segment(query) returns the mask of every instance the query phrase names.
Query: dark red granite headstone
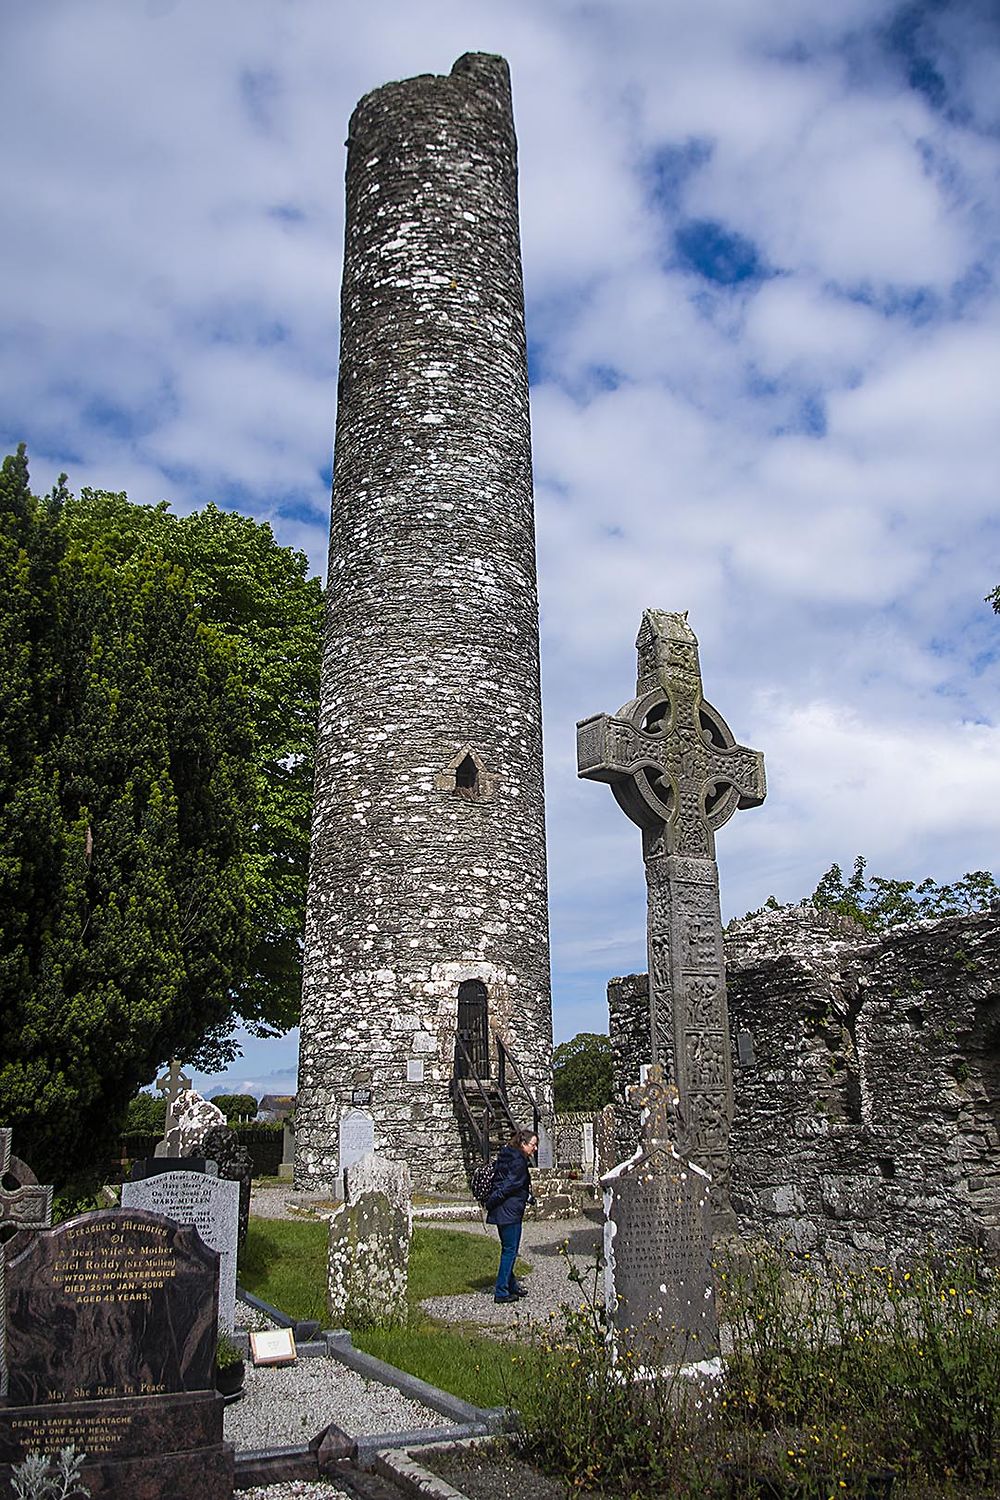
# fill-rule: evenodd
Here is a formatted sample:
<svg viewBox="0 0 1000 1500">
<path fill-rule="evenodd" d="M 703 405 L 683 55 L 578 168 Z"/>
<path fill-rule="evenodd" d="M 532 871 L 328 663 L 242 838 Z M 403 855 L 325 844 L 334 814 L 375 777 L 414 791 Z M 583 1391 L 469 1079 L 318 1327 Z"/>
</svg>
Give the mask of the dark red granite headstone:
<svg viewBox="0 0 1000 1500">
<path fill-rule="evenodd" d="M 68 1443 L 89 1455 L 82 1476 L 96 1500 L 176 1500 L 178 1494 L 197 1494 L 200 1500 L 230 1500 L 233 1482 L 233 1450 L 222 1441 L 222 1399 L 214 1390 L 219 1256 L 203 1243 L 196 1230 L 151 1212 L 112 1209 L 85 1215 L 32 1236 L 25 1249 L 10 1258 L 7 1269 L 7 1336 L 8 1396 L 0 1408 L 0 1497 L 9 1492 L 9 1469 L 33 1449 L 53 1454 Z"/>
</svg>

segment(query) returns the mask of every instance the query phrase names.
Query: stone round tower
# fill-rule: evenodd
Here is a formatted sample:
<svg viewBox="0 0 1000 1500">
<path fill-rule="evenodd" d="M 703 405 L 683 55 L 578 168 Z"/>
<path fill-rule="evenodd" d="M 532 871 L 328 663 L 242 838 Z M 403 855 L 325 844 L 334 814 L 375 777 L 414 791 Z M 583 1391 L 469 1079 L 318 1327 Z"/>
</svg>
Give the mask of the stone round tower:
<svg viewBox="0 0 1000 1500">
<path fill-rule="evenodd" d="M 538 633 L 527 373 L 514 137 L 508 67 L 502 58 L 472 53 L 459 59 L 449 76 L 423 76 L 382 87 L 362 99 L 351 120 L 348 143 L 346 236 L 325 655 L 322 680 L 296 1127 L 296 1183 L 327 1185 L 366 1145 L 409 1164 L 417 1185 L 460 1185 L 480 1145 L 488 1101 L 493 1133 L 551 1109 L 551 1032 Z"/>
</svg>

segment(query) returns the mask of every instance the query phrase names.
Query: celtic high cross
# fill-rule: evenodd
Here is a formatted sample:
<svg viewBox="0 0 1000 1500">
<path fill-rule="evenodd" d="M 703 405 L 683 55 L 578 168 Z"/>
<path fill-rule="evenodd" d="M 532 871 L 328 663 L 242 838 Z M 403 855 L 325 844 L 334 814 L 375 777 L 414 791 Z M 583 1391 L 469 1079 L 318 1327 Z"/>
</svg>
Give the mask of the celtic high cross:
<svg viewBox="0 0 1000 1500">
<path fill-rule="evenodd" d="M 6 1396 L 8 1388 L 6 1353 L 7 1306 L 6 1301 L 6 1250 L 4 1236 L 5 1230 L 41 1229 L 51 1225 L 52 1187 L 38 1185 L 33 1173 L 20 1161 L 11 1155 L 11 1129 L 0 1127 L 0 1398 Z M 5 1181 L 9 1176 L 18 1185 L 13 1189 L 8 1189 Z"/>
<path fill-rule="evenodd" d="M 766 789 L 762 754 L 737 744 L 724 719 L 703 699 L 697 640 L 684 614 L 646 610 L 637 641 L 638 661 L 637 695 L 614 716 L 595 715 L 577 726 L 578 775 L 609 783 L 621 808 L 642 830 L 648 897 L 647 930 L 652 1063 L 660 1065 L 679 1090 L 683 1137 L 679 1147 L 712 1174 L 716 1223 L 728 1218 L 729 1134 L 732 1111 L 732 1076 L 719 893 L 714 834 L 738 809 L 762 804 Z"/>
</svg>

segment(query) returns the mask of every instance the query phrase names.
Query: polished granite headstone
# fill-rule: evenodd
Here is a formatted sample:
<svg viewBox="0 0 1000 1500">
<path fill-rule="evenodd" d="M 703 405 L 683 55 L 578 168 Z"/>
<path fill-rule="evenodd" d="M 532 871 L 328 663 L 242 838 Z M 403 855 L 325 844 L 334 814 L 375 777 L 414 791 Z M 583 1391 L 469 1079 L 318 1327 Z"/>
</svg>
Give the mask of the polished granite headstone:
<svg viewBox="0 0 1000 1500">
<path fill-rule="evenodd" d="M 207 1159 L 210 1166 L 214 1162 L 219 1179 L 237 1181 L 239 1185 L 239 1220 L 238 1243 L 241 1248 L 247 1238 L 253 1170 L 253 1160 L 235 1132 L 227 1126 L 221 1125 L 210 1128 L 201 1139 L 198 1146 L 198 1156 Z"/>
<path fill-rule="evenodd" d="M 198 1231 L 204 1243 L 219 1252 L 219 1327 L 230 1333 L 234 1330 L 239 1219 L 239 1184 L 195 1171 L 174 1171 L 151 1175 L 142 1180 L 122 1183 L 122 1208 L 141 1209 L 164 1215 L 180 1224 L 193 1225 Z"/>
<path fill-rule="evenodd" d="M 159 1214 L 134 1210 L 102 1210 L 39 1233 L 8 1260 L 8 1395 L 0 1410 L 0 1495 L 13 1466 L 32 1450 L 51 1453 L 70 1442 L 88 1455 L 81 1477 L 95 1500 L 175 1500 L 178 1495 L 197 1495 L 199 1500 L 230 1500 L 233 1484 L 233 1450 L 222 1441 L 222 1399 L 214 1389 L 219 1256 L 205 1245 L 194 1227 L 179 1225 Z"/>
<path fill-rule="evenodd" d="M 202 1158 L 192 1157 L 186 1158 L 150 1157 L 133 1160 L 129 1180 L 135 1182 L 154 1176 L 175 1171 L 189 1171 L 202 1173 L 214 1177 L 218 1175 L 217 1163 Z"/>
</svg>

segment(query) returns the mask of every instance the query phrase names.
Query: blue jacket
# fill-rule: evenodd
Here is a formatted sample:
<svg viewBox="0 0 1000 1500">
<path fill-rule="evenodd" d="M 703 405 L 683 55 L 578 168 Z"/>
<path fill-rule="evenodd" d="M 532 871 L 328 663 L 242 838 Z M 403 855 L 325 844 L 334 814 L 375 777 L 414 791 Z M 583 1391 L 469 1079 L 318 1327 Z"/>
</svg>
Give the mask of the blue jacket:
<svg viewBox="0 0 1000 1500">
<path fill-rule="evenodd" d="M 520 1149 L 505 1145 L 498 1155 L 495 1185 L 486 1202 L 487 1222 L 494 1225 L 503 1225 L 522 1221 L 531 1191 L 527 1157 Z"/>
</svg>

